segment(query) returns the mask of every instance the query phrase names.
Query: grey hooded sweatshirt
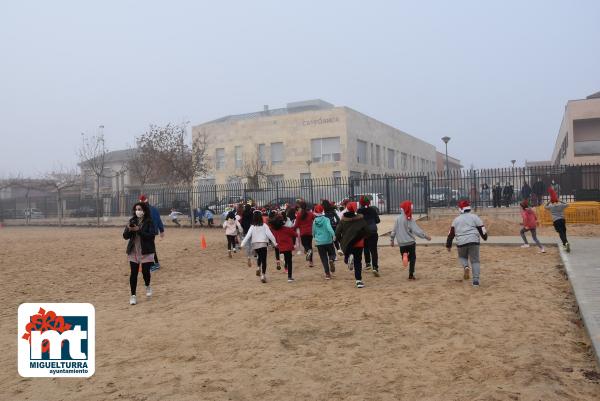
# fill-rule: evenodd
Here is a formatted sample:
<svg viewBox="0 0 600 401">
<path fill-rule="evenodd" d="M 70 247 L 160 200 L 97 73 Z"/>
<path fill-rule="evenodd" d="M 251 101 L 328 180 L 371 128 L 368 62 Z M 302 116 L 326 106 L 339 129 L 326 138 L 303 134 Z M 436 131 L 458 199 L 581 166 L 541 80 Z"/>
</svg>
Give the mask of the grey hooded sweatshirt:
<svg viewBox="0 0 600 401">
<path fill-rule="evenodd" d="M 396 242 L 400 246 L 404 246 L 411 245 L 415 243 L 415 236 L 423 239 L 427 238 L 426 234 L 417 224 L 413 219 L 408 220 L 402 209 L 397 219 L 391 232 L 391 238 L 392 242 Z"/>
</svg>

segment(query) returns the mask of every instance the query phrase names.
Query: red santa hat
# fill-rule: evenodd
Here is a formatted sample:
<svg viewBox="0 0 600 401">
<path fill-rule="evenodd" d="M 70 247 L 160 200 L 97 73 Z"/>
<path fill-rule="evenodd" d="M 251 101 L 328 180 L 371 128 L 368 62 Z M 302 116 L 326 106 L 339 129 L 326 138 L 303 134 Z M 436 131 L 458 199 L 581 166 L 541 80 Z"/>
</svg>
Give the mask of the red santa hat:
<svg viewBox="0 0 600 401">
<path fill-rule="evenodd" d="M 359 202 L 361 206 L 369 206 L 371 201 L 369 196 L 363 195 L 359 197 Z"/>
<path fill-rule="evenodd" d="M 320 204 L 318 204 L 314 206 L 314 213 L 317 215 L 322 215 L 324 211 L 324 209 L 322 205 Z"/>
<path fill-rule="evenodd" d="M 407 219 L 410 220 L 412 219 L 412 209 L 413 203 L 410 201 L 408 200 L 404 200 L 406 201 L 401 202 L 400 206 L 404 213 Z"/>
<path fill-rule="evenodd" d="M 147 195 L 145 194 L 141 194 L 138 199 L 139 199 L 140 202 L 147 202 L 148 200 Z"/>
<path fill-rule="evenodd" d="M 348 202 L 346 205 L 346 210 L 347 208 L 348 212 L 353 212 L 354 214 L 357 210 L 357 203 L 355 202 Z"/>
<path fill-rule="evenodd" d="M 550 196 L 550 201 L 553 203 L 555 203 L 559 201 L 558 195 L 554 189 L 550 186 L 549 188 L 548 186 L 548 192 Z"/>
<path fill-rule="evenodd" d="M 458 202 L 458 206 L 461 211 L 461 213 L 463 213 L 467 211 L 470 211 L 471 209 L 469 200 L 462 200 Z"/>
</svg>

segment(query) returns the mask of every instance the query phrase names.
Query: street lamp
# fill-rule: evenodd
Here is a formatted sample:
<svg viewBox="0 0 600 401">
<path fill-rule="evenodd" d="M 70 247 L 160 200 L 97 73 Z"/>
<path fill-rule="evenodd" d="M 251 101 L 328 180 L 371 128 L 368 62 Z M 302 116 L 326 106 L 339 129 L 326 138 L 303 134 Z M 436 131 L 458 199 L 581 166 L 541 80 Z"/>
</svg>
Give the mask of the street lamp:
<svg viewBox="0 0 600 401">
<path fill-rule="evenodd" d="M 447 207 L 451 206 L 450 205 L 450 197 L 451 193 L 450 184 L 449 163 L 448 154 L 448 149 L 447 145 L 451 138 L 447 136 L 445 136 L 441 138 L 442 140 L 445 144 L 445 148 L 446 166 L 445 165 L 447 181 L 448 189 L 446 196 L 447 200 Z"/>
<path fill-rule="evenodd" d="M 516 162 L 517 161 L 513 159 L 512 161 L 511 159 L 512 167 L 514 168 Z"/>
</svg>

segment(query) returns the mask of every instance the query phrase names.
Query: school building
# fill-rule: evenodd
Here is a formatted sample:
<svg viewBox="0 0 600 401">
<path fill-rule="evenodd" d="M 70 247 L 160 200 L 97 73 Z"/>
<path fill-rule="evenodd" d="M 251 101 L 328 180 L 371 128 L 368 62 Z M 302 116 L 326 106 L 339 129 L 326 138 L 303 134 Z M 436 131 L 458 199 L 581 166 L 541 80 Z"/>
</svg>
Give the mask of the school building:
<svg viewBox="0 0 600 401">
<path fill-rule="evenodd" d="M 414 172 L 436 171 L 436 151 L 435 146 L 348 107 L 338 107 L 318 99 L 287 104 L 286 108 L 270 109 L 265 106 L 263 111 L 238 115 L 231 115 L 192 127 L 192 136 L 204 135 L 208 138 L 214 170 L 209 181 L 218 184 L 243 181 L 248 160 L 256 160 L 265 167 L 270 180 L 350 176 L 373 177 Z"/>
<path fill-rule="evenodd" d="M 600 91 L 584 99 L 568 101 L 565 107 L 565 111 L 556 141 L 551 160 L 553 164 L 557 165 L 562 164 L 573 164 L 577 165 L 586 164 L 600 164 Z"/>
</svg>

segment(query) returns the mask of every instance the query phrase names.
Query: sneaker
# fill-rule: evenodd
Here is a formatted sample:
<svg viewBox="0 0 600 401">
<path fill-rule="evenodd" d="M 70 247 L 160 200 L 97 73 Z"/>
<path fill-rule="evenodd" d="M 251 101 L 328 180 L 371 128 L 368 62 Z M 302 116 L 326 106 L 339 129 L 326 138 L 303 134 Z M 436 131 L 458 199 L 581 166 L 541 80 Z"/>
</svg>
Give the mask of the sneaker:
<svg viewBox="0 0 600 401">
<path fill-rule="evenodd" d="M 470 277 L 470 267 L 466 266 L 465 268 L 464 266 L 464 274 L 463 276 L 464 280 L 468 280 Z"/>
<path fill-rule="evenodd" d="M 543 247 L 537 252 L 540 253 L 546 253 L 545 248 Z"/>
<path fill-rule="evenodd" d="M 409 275 L 408 279 L 411 280 L 416 280 L 416 278 L 414 274 L 409 274 Z"/>
<path fill-rule="evenodd" d="M 237 253 L 237 250 L 239 249 L 235 248 L 233 249 L 233 253 Z"/>
<path fill-rule="evenodd" d="M 153 291 L 151 286 L 146 286 L 146 295 L 147 297 L 151 297 L 153 295 Z"/>
<path fill-rule="evenodd" d="M 329 263 L 329 268 L 332 273 L 336 272 L 335 271 L 335 262 L 332 260 L 330 260 Z"/>
<path fill-rule="evenodd" d="M 478 280 L 474 280 L 472 284 L 472 286 L 478 288 L 479 286 L 479 282 Z"/>
<path fill-rule="evenodd" d="M 359 288 L 364 288 L 364 286 L 365 286 L 363 282 L 359 280 L 357 280 L 356 283 L 356 287 Z"/>
<path fill-rule="evenodd" d="M 371 263 L 366 263 L 365 266 L 365 270 L 371 270 Z"/>
<path fill-rule="evenodd" d="M 295 282 L 294 278 L 290 277 L 287 279 L 288 284 L 289 283 L 291 283 Z"/>
<path fill-rule="evenodd" d="M 289 272 L 288 271 L 288 269 L 286 266 L 284 269 L 285 273 Z"/>
<path fill-rule="evenodd" d="M 344 256 L 344 254 L 342 250 L 340 248 L 338 251 L 337 249 L 337 254 L 340 256 Z"/>
<path fill-rule="evenodd" d="M 276 263 L 276 268 L 277 270 L 281 270 L 281 264 L 279 260 L 277 260 Z"/>
<path fill-rule="evenodd" d="M 262 278 L 260 279 L 262 283 L 266 283 L 267 282 L 266 277 L 265 275 L 261 275 L 260 277 Z"/>
<path fill-rule="evenodd" d="M 231 258 L 232 258 L 232 252 L 230 249 L 228 252 L 228 257 Z"/>
<path fill-rule="evenodd" d="M 354 256 L 352 254 L 350 256 L 349 254 L 347 265 L 348 263 L 348 268 L 351 272 L 354 268 L 353 264 Z"/>
<path fill-rule="evenodd" d="M 523 244 L 519 247 L 524 248 L 528 248 L 531 246 L 528 244 Z"/>
<path fill-rule="evenodd" d="M 379 268 L 373 268 L 373 272 L 374 276 L 379 277 L 380 275 L 378 269 Z"/>
<path fill-rule="evenodd" d="M 309 249 L 306 253 L 306 257 L 305 255 L 306 261 L 309 261 L 312 255 L 312 249 Z"/>
<path fill-rule="evenodd" d="M 251 259 L 249 256 L 247 259 L 247 266 L 250 267 L 252 266 Z"/>
<path fill-rule="evenodd" d="M 328 273 L 325 275 L 325 279 L 327 280 L 331 280 L 331 275 L 332 274 Z"/>
<path fill-rule="evenodd" d="M 409 262 L 408 258 L 408 254 L 406 251 L 402 256 L 402 263 L 404 268 L 408 267 Z"/>
<path fill-rule="evenodd" d="M 261 271 L 262 270 L 258 269 L 256 271 L 256 276 L 261 276 Z"/>
<path fill-rule="evenodd" d="M 565 246 L 566 252 L 570 253 L 571 249 L 570 248 L 570 244 L 567 242 Z"/>
<path fill-rule="evenodd" d="M 130 305 L 135 305 L 137 304 L 137 300 L 136 295 L 131 295 L 130 300 Z"/>
</svg>

